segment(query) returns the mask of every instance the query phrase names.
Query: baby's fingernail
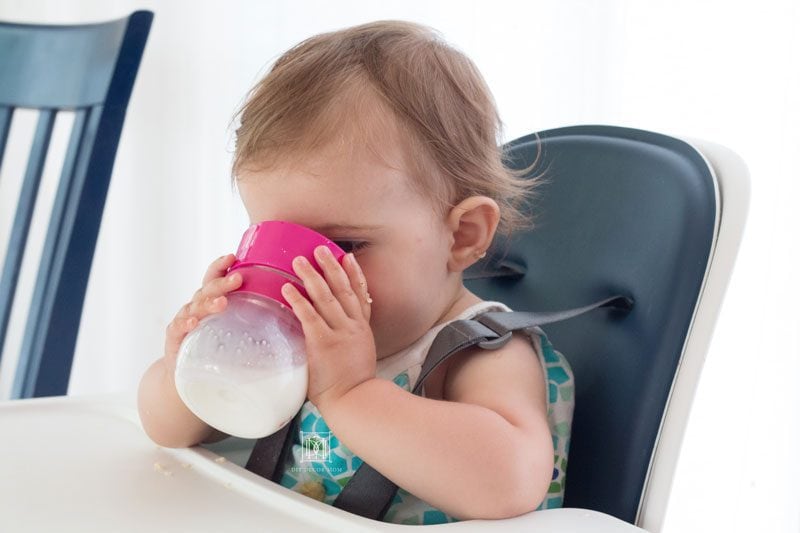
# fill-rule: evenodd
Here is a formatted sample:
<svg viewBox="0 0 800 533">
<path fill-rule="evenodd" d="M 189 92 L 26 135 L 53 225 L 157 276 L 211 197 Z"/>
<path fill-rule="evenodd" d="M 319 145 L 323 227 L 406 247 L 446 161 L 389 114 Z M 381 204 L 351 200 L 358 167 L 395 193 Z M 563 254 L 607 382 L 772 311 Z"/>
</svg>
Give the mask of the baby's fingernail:
<svg viewBox="0 0 800 533">
<path fill-rule="evenodd" d="M 355 257 L 354 254 L 350 253 L 350 257 L 349 259 L 351 266 L 353 266 L 356 270 L 356 272 L 360 280 L 366 282 L 365 277 L 362 269 Z"/>
<path fill-rule="evenodd" d="M 233 284 L 237 283 L 239 280 L 240 279 L 240 275 L 238 274 L 233 274 L 229 276 L 228 277 L 228 283 Z"/>
<path fill-rule="evenodd" d="M 309 263 L 307 259 L 303 256 L 298 256 L 294 258 L 294 263 L 300 266 L 305 266 L 309 265 Z"/>
<path fill-rule="evenodd" d="M 221 296 L 218 297 L 212 300 L 211 304 L 214 305 L 216 305 L 222 301 L 223 297 Z"/>
</svg>

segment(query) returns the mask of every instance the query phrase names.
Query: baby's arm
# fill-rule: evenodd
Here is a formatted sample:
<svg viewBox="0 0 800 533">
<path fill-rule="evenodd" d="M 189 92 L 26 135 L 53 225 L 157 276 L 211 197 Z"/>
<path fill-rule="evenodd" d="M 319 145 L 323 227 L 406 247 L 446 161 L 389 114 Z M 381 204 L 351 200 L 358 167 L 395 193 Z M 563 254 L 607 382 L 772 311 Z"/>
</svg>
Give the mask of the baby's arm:
<svg viewBox="0 0 800 533">
<path fill-rule="evenodd" d="M 150 438 L 159 445 L 174 448 L 191 446 L 209 440 L 214 440 L 216 431 L 194 415 L 185 405 L 178 395 L 174 381 L 174 362 L 169 362 L 165 356 L 152 363 L 141 380 L 138 393 L 138 408 L 143 427 Z"/>
<path fill-rule="evenodd" d="M 168 447 L 187 447 L 203 442 L 212 442 L 227 436 L 208 425 L 193 414 L 185 405 L 178 395 L 174 378 L 177 355 L 181 342 L 188 332 L 192 330 L 203 317 L 223 310 L 227 304 L 224 294 L 241 286 L 241 275 L 224 276 L 236 257 L 231 254 L 220 258 L 211 264 L 203 280 L 203 287 L 196 292 L 191 302 L 182 307 L 167 329 L 164 356 L 154 362 L 145 373 L 140 383 L 138 394 L 138 410 L 144 428 L 149 437 L 157 444 Z"/>
<path fill-rule="evenodd" d="M 527 340 L 515 337 L 505 346 L 495 351 L 474 350 L 459 355 L 445 375 L 443 401 L 419 397 L 376 375 L 374 339 L 368 325 L 371 309 L 365 279 L 353 255 L 348 253 L 340 265 L 326 247 L 318 247 L 314 254 L 325 276 L 318 274 L 305 259 L 294 259 L 293 269 L 303 282 L 309 300 L 287 283 L 282 291 L 304 328 L 309 368 L 309 399 L 316 405 L 332 431 L 353 452 L 399 486 L 446 513 L 461 519 L 484 519 L 507 518 L 534 510 L 545 497 L 552 476 L 554 455 L 548 422 L 543 373 L 538 357 Z"/>
<path fill-rule="evenodd" d="M 493 352 L 476 348 L 459 356 L 448 369 L 444 385 L 444 401 L 423 398 L 409 393 L 388 380 L 372 379 L 357 386 L 336 401 L 321 405 L 320 411 L 331 429 L 353 452 L 397 484 L 431 505 L 458 519 L 494 519 L 507 518 L 533 511 L 546 496 L 553 470 L 552 438 L 549 430 L 543 373 L 540 363 L 528 340 L 516 336 L 504 347 Z"/>
</svg>

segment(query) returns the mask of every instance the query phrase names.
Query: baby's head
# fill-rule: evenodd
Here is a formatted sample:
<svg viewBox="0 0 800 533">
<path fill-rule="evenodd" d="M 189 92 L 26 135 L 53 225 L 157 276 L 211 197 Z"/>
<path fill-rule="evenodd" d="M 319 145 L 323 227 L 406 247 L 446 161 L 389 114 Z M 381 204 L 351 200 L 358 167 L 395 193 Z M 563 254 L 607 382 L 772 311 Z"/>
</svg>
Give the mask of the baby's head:
<svg viewBox="0 0 800 533">
<path fill-rule="evenodd" d="M 527 222 L 519 207 L 532 183 L 504 166 L 500 141 L 501 124 L 491 94 L 477 69 L 466 56 L 444 43 L 431 29 L 408 22 L 382 21 L 315 36 L 284 53 L 251 92 L 239 114 L 233 174 L 252 222 L 271 219 L 289 220 L 316 229 L 354 253 L 365 273 L 373 299 L 371 323 L 380 358 L 402 349 L 442 318 L 464 292 L 460 274 L 490 246 L 495 230 L 509 232 Z"/>
<path fill-rule="evenodd" d="M 441 215 L 469 196 L 483 195 L 495 200 L 500 207 L 499 231 L 508 233 L 529 223 L 519 209 L 534 182 L 505 167 L 500 143 L 502 127 L 493 98 L 477 68 L 469 58 L 443 41 L 432 29 L 408 21 L 380 21 L 308 38 L 282 55 L 263 79 L 254 87 L 239 114 L 233 175 L 240 175 L 243 169 L 266 168 L 300 160 L 328 144 L 337 144 L 341 154 L 364 147 L 381 159 L 386 145 L 400 142 L 404 155 L 404 162 L 416 190 L 432 200 Z"/>
</svg>

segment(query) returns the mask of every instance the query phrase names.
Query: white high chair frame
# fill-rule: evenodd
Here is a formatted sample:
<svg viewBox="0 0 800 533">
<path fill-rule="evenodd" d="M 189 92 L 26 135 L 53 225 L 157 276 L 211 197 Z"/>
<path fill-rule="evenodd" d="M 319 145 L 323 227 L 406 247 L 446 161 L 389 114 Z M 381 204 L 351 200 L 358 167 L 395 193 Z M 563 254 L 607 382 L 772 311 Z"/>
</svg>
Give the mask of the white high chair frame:
<svg viewBox="0 0 800 533">
<path fill-rule="evenodd" d="M 637 515 L 636 523 L 648 531 L 656 532 L 661 531 L 666 513 L 670 492 L 688 418 L 696 388 L 743 235 L 749 206 L 750 189 L 749 174 L 746 164 L 736 153 L 724 146 L 700 139 L 682 138 L 704 158 L 715 179 L 718 208 L 714 244 L 706 269 L 705 279 L 668 400 Z"/>
<path fill-rule="evenodd" d="M 238 531 L 397 531 L 415 527 L 372 521 L 319 502 L 252 474 L 241 467 L 249 451 L 231 439 L 216 446 L 164 450 L 151 442 L 140 427 L 134 394 L 98 397 L 63 397 L 13 401 L 0 404 L 3 450 L 0 461 L 0 528 L 4 531 L 218 531 L 223 528 Z M 703 155 L 717 181 L 718 213 L 716 239 L 706 267 L 706 277 L 670 394 L 634 525 L 596 511 L 568 508 L 534 512 L 511 519 L 494 521 L 474 520 L 426 527 L 466 532 L 525 531 L 543 532 L 556 531 L 616 533 L 640 531 L 660 532 L 664 523 L 671 487 L 692 400 L 743 233 L 749 201 L 749 176 L 743 160 L 726 147 L 705 141 L 684 139 Z M 214 452 L 225 452 L 227 460 Z"/>
</svg>

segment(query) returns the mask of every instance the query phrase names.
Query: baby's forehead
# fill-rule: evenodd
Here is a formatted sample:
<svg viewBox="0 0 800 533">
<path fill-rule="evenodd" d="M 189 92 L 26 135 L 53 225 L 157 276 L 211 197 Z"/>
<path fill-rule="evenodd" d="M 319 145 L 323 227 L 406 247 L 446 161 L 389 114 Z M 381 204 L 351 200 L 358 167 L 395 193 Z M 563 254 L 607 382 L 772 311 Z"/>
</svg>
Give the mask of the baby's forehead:
<svg viewBox="0 0 800 533">
<path fill-rule="evenodd" d="M 386 101 L 367 85 L 354 89 L 346 90 L 342 96 L 319 117 L 320 124 L 315 129 L 327 136 L 330 144 L 338 144 L 343 152 L 351 151 L 357 153 L 365 149 L 380 157 L 396 148 L 407 151 L 412 140 L 412 133 Z"/>
<path fill-rule="evenodd" d="M 409 176 L 416 175 L 416 165 L 422 155 L 414 155 L 414 138 L 409 130 L 393 112 L 384 105 L 378 105 L 366 98 L 355 105 L 348 106 L 343 105 L 338 109 L 330 111 L 319 117 L 319 123 L 307 129 L 304 139 L 297 143 L 295 149 L 290 149 L 278 156 L 287 166 L 302 167 L 309 161 L 325 160 L 337 165 L 349 165 L 354 167 L 381 166 Z"/>
<path fill-rule="evenodd" d="M 319 152 L 290 164 L 254 172 L 246 172 L 239 184 L 241 197 L 253 221 L 272 219 L 288 220 L 314 228 L 327 224 L 372 224 L 382 226 L 400 215 L 418 217 L 434 212 L 427 196 L 420 195 L 412 185 L 412 179 L 401 169 L 390 168 L 373 158 L 349 158 L 333 152 L 333 147 L 327 147 Z"/>
<path fill-rule="evenodd" d="M 364 139 L 357 137 L 343 135 L 313 149 L 290 154 L 278 160 L 271 170 L 262 174 L 267 180 L 280 180 L 293 181 L 298 185 L 302 183 L 309 187 L 324 185 L 326 189 L 342 195 L 364 191 L 389 194 L 390 189 L 408 188 L 413 189 L 414 177 L 406 162 L 407 158 L 403 148 L 397 143 L 376 143 L 374 139 Z"/>
<path fill-rule="evenodd" d="M 425 142 L 416 138 L 414 128 L 401 117 L 370 83 L 354 84 L 343 86 L 323 110 L 315 116 L 306 118 L 294 133 L 282 138 L 274 136 L 262 145 L 270 148 L 259 152 L 244 167 L 280 168 L 284 179 L 305 175 L 331 178 L 326 169 L 330 166 L 353 169 L 353 173 L 361 175 L 371 171 L 377 174 L 392 173 L 395 180 L 402 180 L 404 184 L 417 193 L 429 197 L 441 197 L 438 189 L 439 171 L 421 145 Z"/>
<path fill-rule="evenodd" d="M 240 191 L 248 209 L 255 218 L 283 217 L 307 225 L 317 225 L 322 222 L 328 222 L 330 216 L 336 215 L 336 222 L 346 221 L 381 220 L 390 212 L 408 211 L 413 205 L 415 210 L 424 204 L 429 212 L 438 211 L 430 193 L 421 193 L 417 181 L 404 163 L 400 147 L 396 145 L 375 146 L 377 153 L 371 149 L 369 144 L 347 145 L 349 139 L 343 137 L 337 141 L 326 144 L 311 152 L 294 154 L 279 165 L 244 173 L 240 182 Z M 347 149 L 342 149 L 342 139 Z M 414 216 L 422 215 L 414 210 Z"/>
</svg>

